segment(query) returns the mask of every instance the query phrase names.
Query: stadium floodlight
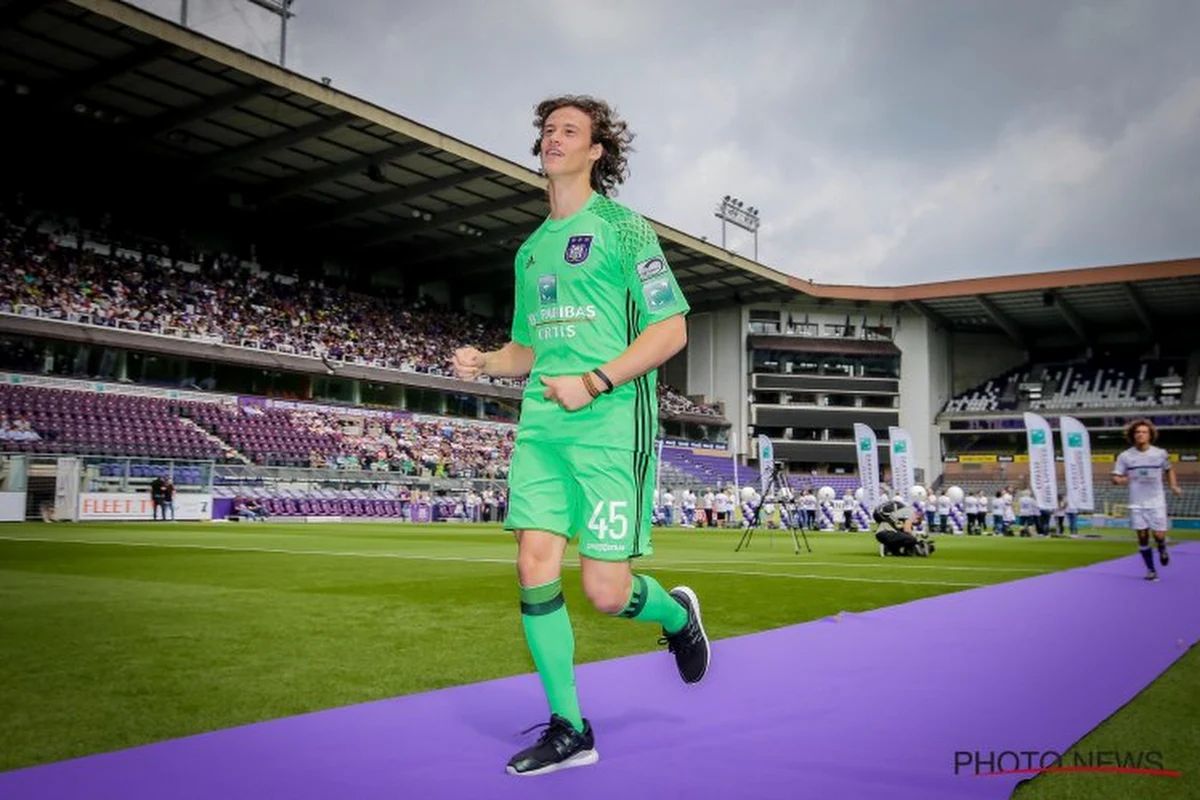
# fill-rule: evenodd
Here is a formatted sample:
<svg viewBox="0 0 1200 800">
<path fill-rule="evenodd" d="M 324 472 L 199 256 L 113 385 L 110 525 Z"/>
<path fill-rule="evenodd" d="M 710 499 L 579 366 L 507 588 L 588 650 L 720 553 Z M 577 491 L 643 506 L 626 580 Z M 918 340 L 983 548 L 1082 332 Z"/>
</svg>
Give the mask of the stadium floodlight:
<svg viewBox="0 0 1200 800">
<path fill-rule="evenodd" d="M 265 10 L 279 17 L 280 21 L 280 45 L 279 66 L 284 67 L 286 60 L 287 24 L 289 19 L 296 15 L 290 10 L 295 0 L 234 0 L 234 2 L 248 2 Z M 180 25 L 188 27 L 188 12 L 189 0 L 180 0 Z"/>
<path fill-rule="evenodd" d="M 758 230 L 760 223 L 759 210 L 755 207 L 745 205 L 744 201 L 726 194 L 717 208 L 715 215 L 722 220 L 722 248 L 726 250 L 726 223 L 730 223 L 751 233 L 754 241 L 754 260 L 758 261 Z"/>
</svg>

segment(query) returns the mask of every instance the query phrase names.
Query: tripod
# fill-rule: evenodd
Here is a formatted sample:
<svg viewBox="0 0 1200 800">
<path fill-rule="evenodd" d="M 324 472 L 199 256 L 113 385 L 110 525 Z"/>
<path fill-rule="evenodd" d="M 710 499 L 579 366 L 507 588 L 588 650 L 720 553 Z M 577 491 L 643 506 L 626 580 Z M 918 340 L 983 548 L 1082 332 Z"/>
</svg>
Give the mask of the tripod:
<svg viewBox="0 0 1200 800">
<path fill-rule="evenodd" d="M 785 493 L 786 485 L 781 480 L 783 469 L 783 463 L 775 463 L 767 488 L 754 509 L 752 518 L 747 521 L 747 526 L 734 552 L 740 552 L 743 546 L 749 547 L 754 530 L 758 527 L 762 505 L 773 491 L 780 498 L 787 496 L 787 500 L 780 504 L 785 512 L 781 515 L 786 521 L 786 525 L 792 536 L 796 555 L 800 553 L 799 541 L 796 536 L 797 527 L 794 521 L 794 502 L 790 496 L 790 489 Z M 803 538 L 808 552 L 812 552 L 804 530 L 801 526 L 800 533 Z"/>
</svg>

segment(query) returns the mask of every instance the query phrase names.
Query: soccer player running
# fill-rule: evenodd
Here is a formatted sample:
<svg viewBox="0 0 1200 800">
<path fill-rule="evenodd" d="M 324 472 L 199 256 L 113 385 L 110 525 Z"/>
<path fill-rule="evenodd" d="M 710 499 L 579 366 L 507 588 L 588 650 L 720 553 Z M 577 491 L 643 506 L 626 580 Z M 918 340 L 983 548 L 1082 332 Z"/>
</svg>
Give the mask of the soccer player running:
<svg viewBox="0 0 1200 800">
<path fill-rule="evenodd" d="M 666 591 L 652 576 L 632 571 L 632 558 L 651 554 L 651 517 L 656 465 L 653 446 L 657 430 L 656 369 L 685 346 L 687 305 L 648 221 L 608 197 L 627 175 L 627 152 L 633 136 L 605 102 L 588 97 L 566 96 L 543 101 L 536 108 L 534 149 L 549 183 L 550 215 L 516 253 L 512 340 L 499 350 L 483 353 L 472 347 L 460 348 L 453 357 L 457 376 L 528 377 L 509 474 L 510 506 L 505 528 L 515 532 L 523 630 L 551 710 L 550 721 L 536 743 L 513 756 L 506 768 L 511 775 L 534 775 L 597 762 L 592 726 L 581 714 L 574 678 L 574 636 L 561 586 L 561 564 L 568 541 L 578 536 L 583 590 L 594 607 L 604 613 L 660 626 L 683 682 L 699 683 L 709 667 L 710 649 L 695 593 L 686 586 Z"/>
<path fill-rule="evenodd" d="M 1164 472 L 1168 477 L 1171 490 L 1177 497 L 1182 494 L 1167 451 L 1156 446 L 1157 430 L 1153 423 L 1145 419 L 1132 422 L 1126 429 L 1126 439 L 1132 446 L 1119 455 L 1114 466 L 1112 480 L 1115 485 L 1129 485 L 1129 509 L 1132 527 L 1137 533 L 1139 550 L 1147 568 L 1146 581 L 1158 581 L 1149 540 L 1153 531 L 1162 567 L 1169 565 L 1169 554 L 1165 542 L 1168 525 L 1163 479 Z"/>
</svg>

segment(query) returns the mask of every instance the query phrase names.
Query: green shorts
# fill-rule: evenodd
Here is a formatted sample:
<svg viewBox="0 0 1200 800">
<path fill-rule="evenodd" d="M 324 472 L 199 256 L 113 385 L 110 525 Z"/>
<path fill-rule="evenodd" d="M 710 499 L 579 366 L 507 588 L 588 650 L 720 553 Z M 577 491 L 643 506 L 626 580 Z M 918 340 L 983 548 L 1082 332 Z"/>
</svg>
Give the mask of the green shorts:
<svg viewBox="0 0 1200 800">
<path fill-rule="evenodd" d="M 620 561 L 651 554 L 651 519 L 656 463 L 652 454 L 612 448 L 602 448 L 524 440 L 515 445 L 509 472 L 509 506 L 504 526 L 506 530 L 542 530 L 563 536 L 570 540 L 579 537 L 579 555 L 597 560 Z"/>
</svg>

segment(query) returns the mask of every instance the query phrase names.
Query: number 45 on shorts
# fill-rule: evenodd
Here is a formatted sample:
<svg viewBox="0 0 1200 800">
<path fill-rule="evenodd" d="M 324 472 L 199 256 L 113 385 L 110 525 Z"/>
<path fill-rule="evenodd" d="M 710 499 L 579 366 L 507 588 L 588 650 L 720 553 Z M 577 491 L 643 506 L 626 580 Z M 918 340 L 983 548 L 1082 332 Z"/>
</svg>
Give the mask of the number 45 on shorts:
<svg viewBox="0 0 1200 800">
<path fill-rule="evenodd" d="M 596 504 L 588 524 L 588 529 L 595 532 L 597 538 L 602 540 L 608 538 L 615 540 L 622 540 L 627 536 L 629 529 L 629 522 L 628 517 L 624 510 L 628 505 L 627 501 L 601 501 Z"/>
</svg>

